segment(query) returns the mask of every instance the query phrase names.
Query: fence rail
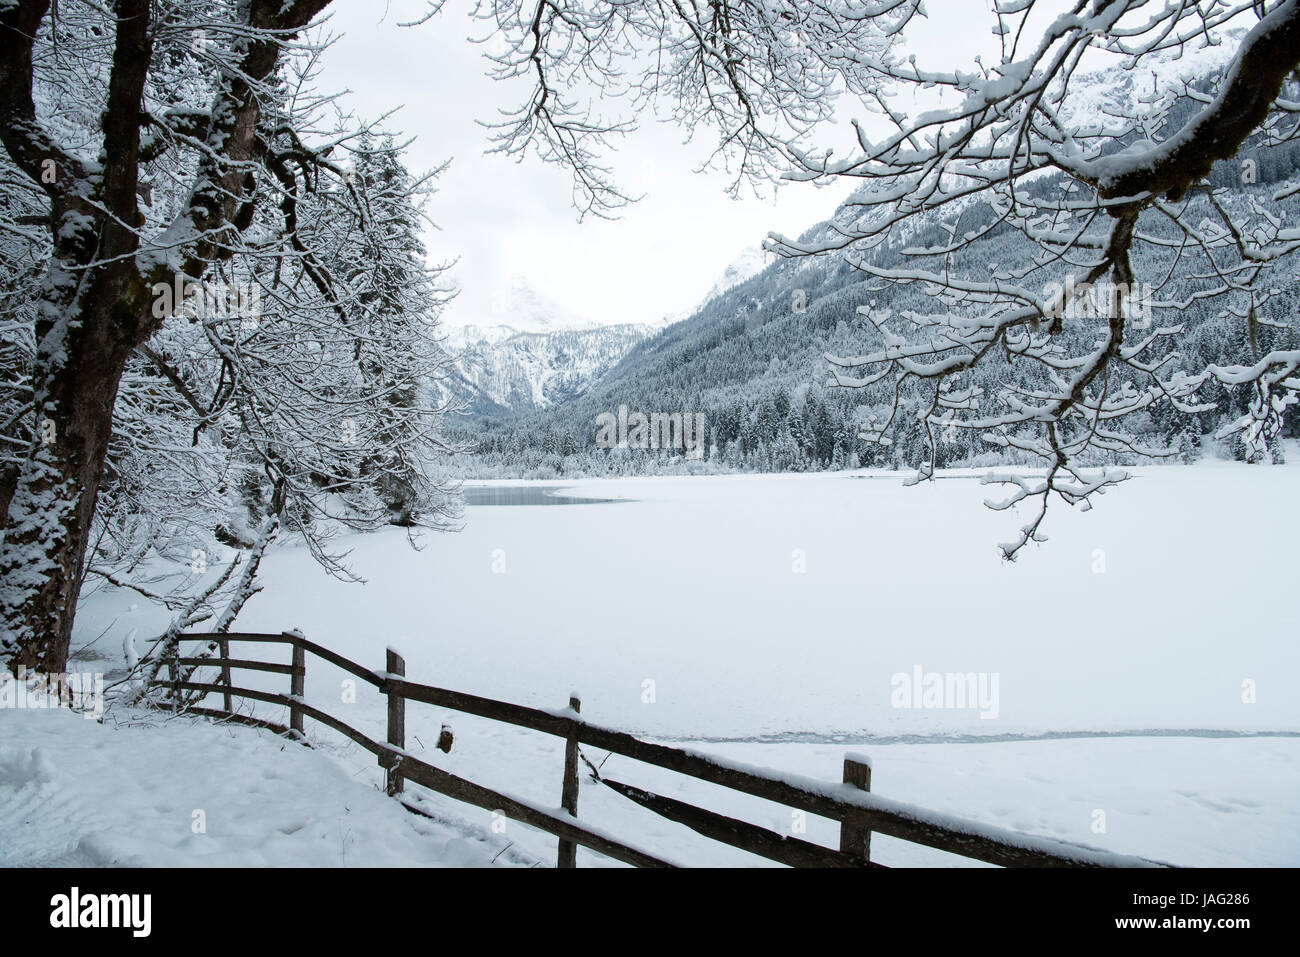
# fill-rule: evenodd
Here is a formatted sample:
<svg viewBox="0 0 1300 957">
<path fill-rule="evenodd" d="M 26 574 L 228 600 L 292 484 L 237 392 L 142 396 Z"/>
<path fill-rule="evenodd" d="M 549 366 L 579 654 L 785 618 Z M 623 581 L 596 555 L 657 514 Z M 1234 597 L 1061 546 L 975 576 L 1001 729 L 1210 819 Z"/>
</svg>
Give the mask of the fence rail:
<svg viewBox="0 0 1300 957">
<path fill-rule="evenodd" d="M 568 707 L 553 712 L 409 681 L 401 655 L 389 648 L 383 671 L 371 670 L 313 642 L 296 631 L 277 635 L 246 633 L 180 635 L 180 641 L 202 641 L 216 646 L 219 656 L 174 653 L 165 660 L 173 702 L 179 707 L 181 691 L 222 698 L 223 709 L 189 706 L 190 713 L 243 722 L 304 740 L 304 717 L 323 724 L 371 752 L 386 772 L 386 793 L 400 798 L 408 781 L 466 803 L 494 811 L 558 837 L 557 867 L 575 867 L 577 845 L 638 867 L 675 865 L 577 820 L 580 745 L 586 745 L 839 822 L 840 847 L 832 849 L 603 777 L 601 782 L 624 797 L 713 840 L 792 866 L 882 867 L 870 859 L 870 835 L 875 832 L 991 864 L 1018 867 L 1158 867 L 1166 864 L 1052 839 L 1036 837 L 956 818 L 873 795 L 869 762 L 846 757 L 840 784 L 753 768 L 697 752 L 646 741 L 624 731 L 595 724 L 580 716 L 580 699 L 572 696 Z M 473 715 L 565 739 L 560 808 L 550 808 L 493 790 L 423 761 L 405 751 L 405 711 L 408 700 Z M 387 698 L 387 741 L 380 742 L 303 700 L 308 653 L 371 685 Z M 243 642 L 289 645 L 293 651 L 290 665 L 230 657 L 230 644 Z M 230 673 L 241 669 L 290 676 L 289 695 L 234 686 Z M 287 707 L 287 726 L 234 712 L 232 697 Z M 199 668 L 219 668 L 220 679 L 210 682 L 192 680 Z"/>
</svg>

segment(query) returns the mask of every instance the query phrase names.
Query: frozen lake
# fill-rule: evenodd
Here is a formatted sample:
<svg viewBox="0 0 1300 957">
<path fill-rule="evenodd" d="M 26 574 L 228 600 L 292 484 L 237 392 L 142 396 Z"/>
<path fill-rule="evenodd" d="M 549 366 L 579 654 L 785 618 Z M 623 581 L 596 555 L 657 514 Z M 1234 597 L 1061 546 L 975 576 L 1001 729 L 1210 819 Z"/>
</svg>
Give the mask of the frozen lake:
<svg viewBox="0 0 1300 957">
<path fill-rule="evenodd" d="M 635 501 L 536 508 L 469 508 L 463 532 L 427 538 L 423 551 L 411 551 L 400 529 L 349 539 L 350 561 L 367 585 L 335 584 L 298 548 L 280 549 L 265 564 L 266 589 L 241 616 L 242 627 L 277 631 L 291 626 L 359 660 L 380 662 L 387 642 L 401 646 L 412 672 L 462 690 L 544 706 L 562 706 L 576 688 L 589 712 L 603 721 L 665 736 L 751 739 L 795 735 L 872 737 L 923 734 L 996 734 L 1135 729 L 1300 730 L 1300 705 L 1284 677 L 1300 675 L 1299 569 L 1268 543 L 1294 540 L 1300 526 L 1293 469 L 1204 468 L 1152 470 L 1103 498 L 1088 515 L 1057 506 L 1046 527 L 1051 540 L 1008 565 L 995 549 L 1020 522 L 980 505 L 992 491 L 973 480 L 942 481 L 916 488 L 833 475 L 637 479 L 567 483 L 563 494 Z M 895 708 L 893 677 L 921 672 L 997 675 L 998 709 Z M 1253 704 L 1242 682 L 1255 682 Z"/>
<path fill-rule="evenodd" d="M 1024 520 L 981 506 L 996 490 L 963 475 L 908 489 L 895 476 L 809 475 L 631 479 L 473 486 L 462 533 L 430 537 L 414 552 L 399 529 L 346 540 L 352 566 L 367 585 L 333 582 L 300 547 L 280 547 L 264 563 L 266 590 L 249 603 L 238 625 L 249 631 L 299 628 L 317 642 L 379 669 L 388 643 L 402 650 L 411 679 L 544 708 L 562 708 L 576 689 L 585 717 L 662 739 L 691 741 L 747 761 L 837 780 L 844 750 L 866 751 L 877 761 L 876 787 L 882 794 L 1023 829 L 1187 864 L 1300 864 L 1300 700 L 1293 688 L 1300 671 L 1300 569 L 1282 546 L 1300 533 L 1295 467 L 1210 466 L 1147 468 L 1084 514 L 1055 503 L 1046 527 L 1050 540 L 1008 565 L 996 550 Z M 414 705 L 407 724 L 413 749 L 431 748 L 443 719 L 457 729 L 457 749 L 433 762 L 507 790 L 556 804 L 561 760 L 557 741 Z M 902 695 L 902 686 L 936 675 L 973 679 L 971 700 Z M 338 710 L 341 673 L 313 660 L 307 678 L 307 697 Z M 646 820 L 655 844 L 696 862 L 707 841 Z M 137 615 L 103 601 L 78 619 L 83 632 L 119 631 Z M 583 788 L 583 804 L 606 825 L 628 813 L 596 786 Z M 364 691 L 350 722 L 381 734 L 383 700 Z M 476 811 L 447 801 L 446 814 L 484 827 Z M 933 863 L 927 852 L 899 846 L 896 862 Z M 545 858 L 554 840 L 536 835 L 518 840 Z M 1089 830 L 1096 809 L 1111 809 L 1109 833 Z M 576 498 L 566 507 L 480 507 L 486 504 L 558 504 L 560 491 Z M 340 754 L 377 774 L 367 756 L 340 747 Z M 755 809 L 759 823 L 788 811 Z"/>
</svg>

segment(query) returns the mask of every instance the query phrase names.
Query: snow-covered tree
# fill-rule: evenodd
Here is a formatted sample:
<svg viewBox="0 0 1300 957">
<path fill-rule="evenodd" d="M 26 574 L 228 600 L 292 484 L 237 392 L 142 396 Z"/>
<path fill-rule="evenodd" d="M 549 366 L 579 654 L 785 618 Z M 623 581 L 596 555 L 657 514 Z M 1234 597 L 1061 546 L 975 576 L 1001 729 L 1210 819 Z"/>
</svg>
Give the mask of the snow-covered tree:
<svg viewBox="0 0 1300 957">
<path fill-rule="evenodd" d="M 1300 0 L 1060 0 L 995 0 L 988 17 L 1001 45 L 997 57 L 959 67 L 896 51 L 924 10 L 919 0 L 832 0 L 828 3 L 724 1 L 698 6 L 568 0 L 525 3 L 497 0 L 487 6 L 509 42 L 500 62 L 502 75 L 535 75 L 532 97 L 500 130 L 500 148 L 517 153 L 529 148 L 589 170 L 605 139 L 626 129 L 628 117 L 604 115 L 624 88 L 634 101 L 669 93 L 676 117 L 693 130 L 711 124 L 738 180 L 780 172 L 789 179 L 862 181 L 843 218 L 804 240 L 773 236 L 767 248 L 787 257 L 837 255 L 872 278 L 881 292 L 881 309 L 859 308 L 876 332 L 860 353 L 828 354 L 835 385 L 865 389 L 885 383 L 894 392 L 890 411 L 867 438 L 886 443 L 905 405 L 920 401 L 927 449 L 917 480 L 934 472 L 938 430 L 951 428 L 1044 466 L 1041 478 L 993 474 L 1011 490 L 994 508 L 1029 502 L 1034 514 L 1002 551 L 1008 559 L 1037 539 L 1051 498 L 1082 505 L 1128 476 L 1122 469 L 1080 467 L 1105 454 L 1177 454 L 1136 440 L 1125 419 L 1162 405 L 1188 416 L 1207 413 L 1227 387 L 1249 397 L 1219 433 L 1241 436 L 1249 458 L 1260 458 L 1300 389 L 1300 350 L 1264 348 L 1263 330 L 1293 318 L 1275 299 L 1277 266 L 1300 248 L 1300 234 L 1274 208 L 1300 189 L 1294 177 L 1263 191 L 1255 186 L 1278 150 L 1290 150 L 1300 136 Z M 1211 304 L 1240 323 L 1244 337 L 1187 371 L 1179 349 L 1189 344 L 1182 313 Z M 622 199 L 608 179 L 589 173 L 579 179 L 579 207 L 599 212 Z M 829 117 L 854 120 L 855 143 L 847 155 L 816 144 Z M 1087 76 L 1125 77 L 1133 97 L 1099 102 Z M 966 252 L 987 235 L 1006 237 L 1016 254 L 994 263 Z M 890 310 L 893 294 L 913 284 L 925 288 L 929 307 Z M 630 70 L 629 36 L 659 49 L 646 72 Z M 576 94 L 594 81 L 603 87 L 602 116 L 587 111 Z M 1181 79 L 1166 66 L 1179 56 L 1196 59 L 1199 76 Z"/>
<path fill-rule="evenodd" d="M 185 560 L 211 536 L 250 549 L 246 573 L 277 528 L 292 527 L 338 572 L 323 543 L 331 527 L 369 527 L 391 520 L 445 528 L 451 509 L 425 466 L 431 453 L 446 450 L 437 427 L 441 411 L 425 402 L 429 378 L 440 373 L 435 319 L 445 295 L 417 243 L 418 207 L 432 180 L 408 175 L 392 142 L 369 138 L 312 89 L 316 45 L 302 38 L 329 0 L 119 0 L 107 5 L 76 0 L 18 0 L 0 5 L 0 173 L 8 187 L 0 219 L 5 244 L 0 277 L 8 296 L 0 314 L 6 519 L 0 557 L 0 661 L 43 671 L 62 671 L 82 582 L 91 569 L 108 576 L 134 568 L 147 552 Z M 236 607 L 252 586 L 248 574 L 228 578 Z M 206 614 L 193 606 L 177 620 Z"/>
<path fill-rule="evenodd" d="M 805 242 L 777 239 L 773 246 L 789 256 L 839 251 L 883 286 L 923 283 L 940 307 L 888 316 L 861 309 L 880 335 L 880 347 L 863 355 L 831 356 L 836 383 L 855 387 L 885 380 L 894 383 L 895 409 L 906 388 L 917 387 L 926 397 L 929 454 L 918 477 L 934 470 L 937 426 L 943 422 L 1045 463 L 1044 477 L 989 476 L 1012 489 L 996 508 L 1033 500 L 1033 517 L 1002 550 L 1010 559 L 1039 532 L 1051 496 L 1076 505 L 1128 476 L 1122 469 L 1080 470 L 1075 463 L 1097 450 L 1173 456 L 1179 449 L 1144 447 L 1126 423 L 1163 404 L 1189 415 L 1211 409 L 1207 385 L 1250 389 L 1249 410 L 1225 426 L 1259 449 L 1280 429 L 1282 411 L 1296 399 L 1300 352 L 1259 350 L 1256 329 L 1269 319 L 1274 266 L 1300 247 L 1300 233 L 1270 212 L 1270 205 L 1297 191 L 1293 181 L 1269 192 L 1212 187 L 1207 181 L 1216 164 L 1233 159 L 1245 145 L 1264 153 L 1293 139 L 1300 130 L 1300 87 L 1289 78 L 1300 61 L 1300 4 L 1160 3 L 1112 0 L 1075 4 L 1030 42 L 1032 4 L 999 2 L 993 15 L 1004 42 L 1001 59 L 975 73 L 923 70 L 913 61 L 866 63 L 870 76 L 892 85 L 934 85 L 948 89 L 959 103 L 914 118 L 890 111 L 896 130 L 844 158 L 791 151 L 803 177 L 851 177 L 867 181 L 856 197 L 864 213 L 836 236 Z M 1182 314 L 1193 298 L 1248 320 L 1250 355 L 1246 364 L 1210 364 L 1185 372 L 1178 353 Z M 1090 109 L 1082 73 L 1102 67 L 1154 77 L 1141 101 L 1121 111 Z M 1192 56 L 1204 49 L 1224 51 L 1205 86 L 1160 81 L 1160 67 L 1176 54 Z M 1026 239 L 1026 255 L 993 268 L 962 256 L 969 244 L 995 230 Z M 954 209 L 944 235 L 910 242 L 905 231 L 919 210 Z M 863 250 L 894 242 L 908 262 L 891 269 L 866 261 Z M 1009 365 L 1001 387 L 991 391 L 971 384 L 971 371 L 995 363 Z M 1254 182 L 1243 163 L 1242 187 Z"/>
</svg>

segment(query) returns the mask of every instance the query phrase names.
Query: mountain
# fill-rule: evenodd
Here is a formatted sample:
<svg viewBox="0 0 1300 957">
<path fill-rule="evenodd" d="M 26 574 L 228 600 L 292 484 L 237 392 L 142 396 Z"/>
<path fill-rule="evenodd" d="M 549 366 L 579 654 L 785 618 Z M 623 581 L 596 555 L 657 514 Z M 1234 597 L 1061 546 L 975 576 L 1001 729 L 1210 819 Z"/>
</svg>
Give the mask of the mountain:
<svg viewBox="0 0 1300 957">
<path fill-rule="evenodd" d="M 827 355 L 856 356 L 881 347 L 879 335 L 856 311 L 866 305 L 895 312 L 932 312 L 935 302 L 920 283 L 884 287 L 836 256 L 778 260 L 765 265 L 748 250 L 693 315 L 631 345 L 615 365 L 561 400 L 462 434 L 478 451 L 468 467 L 472 474 L 539 477 L 718 468 L 773 471 L 871 466 L 913 468 L 923 453 L 926 433 L 917 415 L 927 402 L 921 394 L 907 390 L 895 415 L 889 382 L 857 390 L 827 388 Z M 703 462 L 686 462 L 671 450 L 630 455 L 597 444 L 597 421 L 621 411 L 706 416 L 708 439 Z M 1300 142 L 1268 147 L 1252 143 L 1245 147 L 1258 166 L 1258 184 L 1245 186 L 1236 160 L 1218 164 L 1208 180 L 1215 187 L 1230 187 L 1219 200 L 1230 213 L 1253 202 L 1269 204 L 1274 215 L 1288 221 L 1300 214 L 1300 194 L 1273 202 L 1274 185 L 1300 173 Z M 1189 372 L 1210 363 L 1250 363 L 1247 322 L 1199 299 L 1178 313 L 1186 328 L 1174 360 Z M 889 241 L 863 253 L 879 266 L 893 269 L 925 262 L 904 255 L 903 248 L 938 244 L 945 237 L 970 233 L 993 223 L 996 212 L 976 198 L 915 217 Z M 1133 426 L 1144 442 L 1194 459 L 1204 437 L 1225 420 L 1245 413 L 1246 390 L 1233 390 L 1214 411 L 1184 416 L 1159 407 Z M 1009 226 L 994 226 L 942 264 L 960 275 L 981 275 L 1002 264 L 1028 262 L 1037 248 Z M 1259 350 L 1300 349 L 1300 335 L 1292 326 L 1287 304 L 1300 300 L 1300 279 L 1293 270 L 1276 274 L 1278 292 L 1261 315 Z M 939 444 L 937 465 L 968 464 L 982 467 L 1015 460 L 1014 456 L 991 448 L 969 432 L 955 430 Z M 871 211 L 854 195 L 829 219 L 804 231 L 803 242 L 834 235 Z M 1134 256 L 1138 276 L 1163 277 L 1175 264 L 1165 252 L 1145 248 Z M 1123 74 L 1098 80 L 1081 102 L 1110 103 L 1133 78 Z M 971 375 L 971 384 L 991 394 L 1000 388 L 1001 367 L 992 362 Z M 1060 177 L 1045 175 L 1022 185 L 1023 196 L 1056 197 Z M 1158 298 L 1176 301 L 1191 297 L 1195 277 L 1175 277 Z M 876 445 L 860 439 L 860 433 L 893 418 L 892 445 Z M 1086 349 L 1092 332 L 1086 322 L 1061 334 L 1072 350 Z M 1177 129 L 1197 106 L 1187 97 L 1170 110 L 1170 127 Z M 1297 435 L 1299 416 L 1289 415 L 1283 436 Z M 1061 278 L 1062 273 L 1044 272 L 1044 284 Z M 1214 213 L 1203 198 L 1196 197 L 1208 218 Z"/>
<path fill-rule="evenodd" d="M 730 264 L 705 297 L 701 300 L 699 308 L 743 282 L 759 274 L 776 260 L 775 255 L 765 250 L 760 245 L 754 245 L 747 248 Z"/>
<path fill-rule="evenodd" d="M 490 321 L 449 327 L 444 345 L 452 360 L 451 377 L 437 387 L 439 401 L 450 399 L 464 406 L 469 417 L 508 417 L 523 412 L 541 409 L 579 396 L 617 364 L 633 345 L 662 328 L 659 324 L 602 325 L 552 301 L 521 278 L 492 296 Z"/>
<path fill-rule="evenodd" d="M 448 326 L 449 343 L 453 346 L 484 342 L 501 342 L 517 334 L 548 334 L 564 330 L 596 329 L 600 323 L 578 314 L 556 302 L 534 288 L 523 277 L 517 277 L 510 285 L 492 292 L 489 315 L 473 323 Z"/>
<path fill-rule="evenodd" d="M 518 412 L 544 408 L 579 396 L 617 364 L 633 346 L 657 330 L 655 326 L 626 324 L 553 330 L 548 332 L 523 332 L 506 325 L 482 327 L 468 326 L 454 332 L 447 345 L 453 359 L 453 373 L 439 398 L 451 397 L 467 405 L 470 416 L 507 416 Z"/>
<path fill-rule="evenodd" d="M 603 325 L 566 309 L 532 288 L 524 279 L 517 280 L 492 301 L 493 322 L 449 327 L 445 346 L 452 358 L 452 375 L 439 389 L 438 400 L 453 399 L 464 405 L 470 418 L 501 418 L 550 407 L 580 397 L 620 362 L 635 345 L 682 317 L 668 317 L 659 323 Z M 744 250 L 716 282 L 703 302 L 708 302 L 760 272 L 775 258 L 755 245 Z"/>
</svg>

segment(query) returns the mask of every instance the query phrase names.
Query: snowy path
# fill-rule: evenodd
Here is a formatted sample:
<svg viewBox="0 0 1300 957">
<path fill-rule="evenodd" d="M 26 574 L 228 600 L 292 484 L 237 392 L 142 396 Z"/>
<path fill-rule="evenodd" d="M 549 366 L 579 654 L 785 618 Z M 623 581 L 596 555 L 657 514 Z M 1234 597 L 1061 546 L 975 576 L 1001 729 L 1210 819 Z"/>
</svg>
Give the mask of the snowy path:
<svg viewBox="0 0 1300 957">
<path fill-rule="evenodd" d="M 551 865 L 555 838 L 413 786 L 412 790 L 440 822 L 413 817 L 381 794 L 374 760 L 324 728 L 308 727 L 320 750 L 298 748 L 266 732 L 185 719 L 103 727 L 65 712 L 9 711 L 0 716 L 0 866 L 418 866 Z M 1103 736 L 1073 740 L 872 745 L 875 790 L 882 795 L 995 825 L 1192 866 L 1287 866 L 1300 858 L 1300 740 L 1293 736 L 1206 739 Z M 543 803 L 555 804 L 562 761 L 559 741 L 461 716 L 454 753 L 422 755 L 442 767 Z M 708 841 L 583 778 L 580 818 L 676 862 L 697 865 L 765 866 L 769 863 Z M 587 754 L 605 774 L 833 847 L 838 839 L 835 824 L 810 816 L 802 833 L 788 808 L 596 752 Z M 696 743 L 695 747 L 736 760 L 833 781 L 850 746 L 844 743 Z M 980 866 L 970 861 L 877 835 L 873 844 L 874 859 L 896 866 Z M 423 738 L 439 716 L 431 709 L 413 714 L 412 732 Z M 620 866 L 584 849 L 581 866 Z M 196 812 L 201 812 L 206 833 L 195 833 Z"/>
<path fill-rule="evenodd" d="M 355 779 L 327 756 L 257 730 L 186 719 L 113 727 L 60 710 L 7 710 L 0 713 L 0 866 L 202 866 L 235 867 L 290 866 L 486 866 L 505 843 L 468 838 L 460 831 L 409 814 L 367 782 Z"/>
</svg>

